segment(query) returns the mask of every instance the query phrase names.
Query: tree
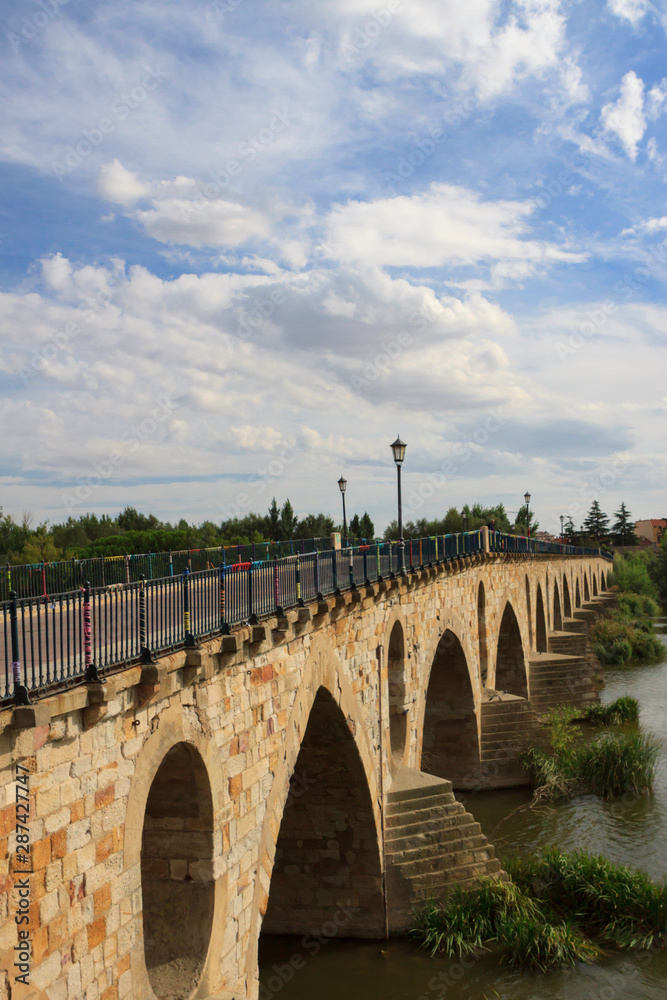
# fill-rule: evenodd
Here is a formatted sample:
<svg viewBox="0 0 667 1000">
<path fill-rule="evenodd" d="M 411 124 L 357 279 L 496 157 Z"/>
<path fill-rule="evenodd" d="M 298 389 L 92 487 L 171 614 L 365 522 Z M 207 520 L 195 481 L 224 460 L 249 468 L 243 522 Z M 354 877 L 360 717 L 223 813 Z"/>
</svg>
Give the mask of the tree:
<svg viewBox="0 0 667 1000">
<path fill-rule="evenodd" d="M 616 519 L 611 530 L 615 538 L 614 540 L 616 545 L 633 545 L 638 543 L 634 530 L 634 522 L 632 521 L 630 513 L 622 502 L 619 510 L 613 515 Z"/>
<path fill-rule="evenodd" d="M 357 539 L 361 537 L 360 520 L 359 515 L 355 514 L 352 518 L 349 524 L 348 534 L 351 539 Z"/>
<path fill-rule="evenodd" d="M 375 539 L 375 529 L 374 524 L 367 512 L 364 512 L 360 522 L 360 537 L 367 539 Z"/>
<path fill-rule="evenodd" d="M 599 541 L 607 536 L 608 532 L 609 518 L 601 509 L 597 499 L 592 502 L 591 507 L 583 523 L 582 528 L 585 533 L 592 538 Z"/>
<path fill-rule="evenodd" d="M 299 520 L 297 527 L 297 537 L 302 538 L 317 538 L 328 537 L 331 533 L 335 531 L 335 524 L 333 518 L 323 513 L 317 514 L 309 514 Z"/>
<path fill-rule="evenodd" d="M 281 510 L 280 519 L 280 528 L 283 539 L 288 540 L 296 537 L 296 531 L 298 523 L 298 519 L 294 513 L 292 506 L 287 498 Z"/>
<path fill-rule="evenodd" d="M 516 533 L 526 536 L 534 537 L 535 534 L 539 527 L 539 523 L 535 520 L 533 511 L 523 506 L 516 515 L 514 526 Z"/>
<path fill-rule="evenodd" d="M 163 527 L 158 518 L 151 514 L 147 516 L 138 512 L 133 506 L 126 506 L 122 513 L 118 515 L 117 520 L 118 527 L 124 531 L 143 530 Z"/>
<path fill-rule="evenodd" d="M 274 496 L 268 510 L 269 532 L 271 541 L 278 541 L 282 539 L 281 528 L 280 513 L 277 504 L 275 496 Z"/>
<path fill-rule="evenodd" d="M 576 528 L 573 520 L 571 516 L 568 516 L 564 523 L 563 530 L 564 538 L 571 540 L 575 537 L 576 532 Z"/>
</svg>

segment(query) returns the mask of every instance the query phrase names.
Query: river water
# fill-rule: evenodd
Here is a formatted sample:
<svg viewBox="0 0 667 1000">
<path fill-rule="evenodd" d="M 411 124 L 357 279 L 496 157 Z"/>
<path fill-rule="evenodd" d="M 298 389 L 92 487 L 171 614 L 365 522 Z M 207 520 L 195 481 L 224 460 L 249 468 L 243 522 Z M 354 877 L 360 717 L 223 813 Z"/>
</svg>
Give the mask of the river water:
<svg viewBox="0 0 667 1000">
<path fill-rule="evenodd" d="M 372 942 L 325 940 L 317 954 L 303 950 L 300 938 L 264 938 L 260 947 L 260 1000 L 435 1000 L 445 997 L 455 1000 L 664 1000 L 667 995 L 667 950 L 615 953 L 597 963 L 543 974 L 518 971 L 504 965 L 493 955 L 464 963 L 444 958 L 432 958 L 410 941 Z M 508 850 L 529 854 L 544 846 L 557 846 L 565 850 L 580 848 L 603 855 L 616 862 L 643 868 L 658 880 L 667 874 L 667 752 L 662 752 L 653 795 L 632 800 L 621 798 L 606 802 L 590 795 L 543 809 L 527 811 L 496 825 L 531 796 L 523 789 L 467 795 L 463 800 L 494 844 L 500 858 Z M 655 621 L 666 651 L 661 663 L 607 667 L 602 702 L 609 702 L 626 693 L 640 700 L 640 726 L 654 733 L 667 750 L 667 619 L 663 616 Z M 285 967 L 295 955 L 294 970 Z"/>
</svg>

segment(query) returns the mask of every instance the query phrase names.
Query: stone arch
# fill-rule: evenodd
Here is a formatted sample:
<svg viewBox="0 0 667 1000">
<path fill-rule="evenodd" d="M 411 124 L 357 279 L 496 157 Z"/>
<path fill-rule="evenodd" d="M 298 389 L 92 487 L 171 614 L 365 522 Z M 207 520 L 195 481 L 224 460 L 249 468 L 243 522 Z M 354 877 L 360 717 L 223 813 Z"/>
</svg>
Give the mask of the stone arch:
<svg viewBox="0 0 667 1000">
<path fill-rule="evenodd" d="M 563 577 L 563 618 L 572 618 L 572 607 L 570 594 L 570 590 L 567 578 L 564 572 Z"/>
<path fill-rule="evenodd" d="M 159 728 L 148 737 L 138 757 L 129 792 L 124 828 L 123 867 L 128 879 L 142 889 L 142 918 L 145 940 L 139 939 L 131 951 L 132 995 L 158 999 L 177 984 L 194 1000 L 207 997 L 221 987 L 223 972 L 221 962 L 227 917 L 227 875 L 217 876 L 222 850 L 222 829 L 227 800 L 223 790 L 222 765 L 216 743 L 205 735 L 196 715 L 183 713 L 182 706 L 176 702 L 159 714 Z M 156 966 L 165 964 L 166 985 Z M 180 920 L 184 912 L 191 915 L 189 922 Z"/>
<path fill-rule="evenodd" d="M 470 660 L 459 637 L 451 627 L 445 627 L 432 650 L 426 681 L 422 711 L 421 770 L 452 781 L 455 788 L 463 789 L 477 787 L 480 779 L 480 751 L 477 718 L 475 712 L 475 690 L 469 666 Z"/>
<path fill-rule="evenodd" d="M 563 621 L 560 597 L 559 589 L 557 581 L 554 581 L 553 621 L 553 627 L 554 631 L 562 631 L 563 625 Z"/>
<path fill-rule="evenodd" d="M 536 606 L 536 648 L 537 652 L 548 652 L 547 627 L 546 616 L 542 591 L 541 584 L 538 583 L 537 587 Z"/>
<path fill-rule="evenodd" d="M 409 704 L 407 697 L 407 680 L 406 675 L 407 663 L 405 634 L 403 622 L 397 618 L 393 623 L 389 632 L 386 653 L 388 685 L 389 731 L 390 751 L 393 763 L 397 765 L 403 761 L 407 744 Z"/>
<path fill-rule="evenodd" d="M 482 686 L 486 686 L 488 678 L 488 643 L 487 626 L 486 597 L 484 583 L 480 580 L 478 585 L 477 606 L 478 637 L 479 647 L 480 679 Z"/>
<path fill-rule="evenodd" d="M 269 891 L 282 819 L 293 787 L 292 799 L 299 798 L 296 794 L 298 782 L 296 767 L 302 743 L 317 693 L 324 687 L 339 709 L 355 745 L 369 794 L 375 841 L 379 845 L 381 787 L 378 780 L 374 754 L 368 739 L 367 728 L 358 716 L 359 710 L 356 698 L 332 647 L 325 636 L 316 636 L 312 642 L 311 649 L 285 730 L 285 738 L 275 770 L 271 790 L 267 797 L 265 815 L 259 844 L 257 870 L 249 932 L 249 942 L 246 960 L 246 977 L 249 984 L 253 983 L 257 974 L 257 956 L 260 930 L 269 902 Z M 359 914 L 358 925 L 353 922 L 346 922 L 345 932 L 351 936 L 384 937 L 384 926 L 379 930 L 374 919 L 372 929 L 365 933 L 362 924 L 363 914 Z M 376 695 L 380 697 L 379 680 Z M 303 777 L 301 785 L 306 783 Z"/>
<path fill-rule="evenodd" d="M 313 703 L 299 752 L 280 826 L 266 912 L 262 928 L 265 933 L 300 935 L 318 933 L 330 922 L 348 936 L 379 938 L 384 937 L 385 915 L 382 882 L 382 861 L 370 793 L 355 741 L 340 707 L 326 687 L 319 687 Z"/>
<path fill-rule="evenodd" d="M 583 579 L 584 601 L 586 603 L 590 602 L 590 593 L 588 581 L 587 574 L 588 573 L 584 572 Z"/>
<path fill-rule="evenodd" d="M 594 570 L 592 573 L 592 584 L 593 596 L 598 597 L 598 589 L 597 576 Z"/>
<path fill-rule="evenodd" d="M 508 598 L 505 604 L 499 627 L 496 651 L 496 665 L 494 686 L 495 690 L 514 694 L 524 698 L 528 698 L 528 684 L 523 644 L 519 624 L 512 604 Z"/>
<path fill-rule="evenodd" d="M 582 607 L 580 584 L 577 576 L 575 587 L 575 607 Z"/>
<path fill-rule="evenodd" d="M 526 604 L 527 612 L 528 634 L 528 649 L 532 651 L 533 645 L 533 634 L 532 611 L 531 589 L 528 574 L 526 574 L 525 577 Z"/>
</svg>

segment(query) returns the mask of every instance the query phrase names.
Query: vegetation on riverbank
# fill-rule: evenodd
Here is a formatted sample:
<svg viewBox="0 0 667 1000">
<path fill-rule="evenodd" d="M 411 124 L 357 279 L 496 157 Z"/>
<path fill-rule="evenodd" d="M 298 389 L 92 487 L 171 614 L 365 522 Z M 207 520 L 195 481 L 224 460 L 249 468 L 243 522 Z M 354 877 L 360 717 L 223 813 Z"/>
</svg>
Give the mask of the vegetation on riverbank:
<svg viewBox="0 0 667 1000">
<path fill-rule="evenodd" d="M 587 742 L 571 723 L 577 714 L 576 709 L 566 706 L 551 712 L 547 739 L 543 743 L 529 747 L 524 755 L 524 763 L 534 789 L 533 805 L 589 793 L 608 799 L 621 794 L 640 795 L 651 792 L 661 745 L 652 734 L 641 733 L 635 729 L 605 732 Z M 625 697 L 607 706 L 593 706 L 587 713 L 588 720 L 599 726 L 615 726 L 638 721 L 639 709 L 636 699 Z"/>
<path fill-rule="evenodd" d="M 648 948 L 662 939 L 667 931 L 667 882 L 657 886 L 644 872 L 615 864 L 599 856 L 591 856 L 579 851 L 570 853 L 549 849 L 529 859 L 510 858 L 505 865 L 510 881 L 495 881 L 490 878 L 480 878 L 478 888 L 456 889 L 442 902 L 431 901 L 419 916 L 413 933 L 432 954 L 443 953 L 450 957 L 477 957 L 483 949 L 497 948 L 512 965 L 545 971 L 550 968 L 593 961 L 608 949 Z"/>
<path fill-rule="evenodd" d="M 660 612 L 657 602 L 660 591 L 654 575 L 650 573 L 649 561 L 642 552 L 624 556 L 616 555 L 611 585 L 619 588 L 617 607 L 599 618 L 592 626 L 590 638 L 593 650 L 602 663 L 623 663 L 631 659 L 648 660 L 660 657 L 665 649 L 654 631 L 652 618 Z"/>
</svg>

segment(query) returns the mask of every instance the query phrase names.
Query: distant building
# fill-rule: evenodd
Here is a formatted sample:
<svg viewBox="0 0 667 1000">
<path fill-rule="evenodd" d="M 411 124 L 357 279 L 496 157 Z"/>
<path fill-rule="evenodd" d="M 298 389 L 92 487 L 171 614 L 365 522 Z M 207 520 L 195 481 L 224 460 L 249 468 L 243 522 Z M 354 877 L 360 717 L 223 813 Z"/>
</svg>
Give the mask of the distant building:
<svg viewBox="0 0 667 1000">
<path fill-rule="evenodd" d="M 635 533 L 643 544 L 650 544 L 657 545 L 660 541 L 663 533 L 667 528 L 667 519 L 648 519 L 635 522 Z"/>
</svg>

